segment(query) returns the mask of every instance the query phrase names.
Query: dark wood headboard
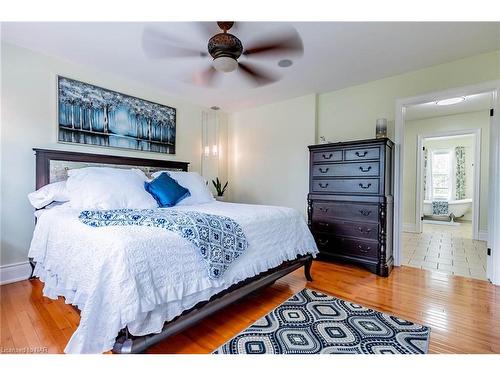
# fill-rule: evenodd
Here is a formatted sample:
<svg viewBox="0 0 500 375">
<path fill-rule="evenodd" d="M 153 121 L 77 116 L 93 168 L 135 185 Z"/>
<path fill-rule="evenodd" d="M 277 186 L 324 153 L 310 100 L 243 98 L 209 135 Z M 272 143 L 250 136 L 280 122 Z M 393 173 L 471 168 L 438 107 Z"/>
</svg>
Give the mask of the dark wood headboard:
<svg viewBox="0 0 500 375">
<path fill-rule="evenodd" d="M 83 163 L 91 165 L 113 165 L 125 167 L 139 167 L 155 169 L 187 171 L 189 162 L 129 157 L 84 153 L 68 151 L 52 150 L 34 148 L 36 160 L 36 190 L 51 182 L 51 161 Z"/>
</svg>

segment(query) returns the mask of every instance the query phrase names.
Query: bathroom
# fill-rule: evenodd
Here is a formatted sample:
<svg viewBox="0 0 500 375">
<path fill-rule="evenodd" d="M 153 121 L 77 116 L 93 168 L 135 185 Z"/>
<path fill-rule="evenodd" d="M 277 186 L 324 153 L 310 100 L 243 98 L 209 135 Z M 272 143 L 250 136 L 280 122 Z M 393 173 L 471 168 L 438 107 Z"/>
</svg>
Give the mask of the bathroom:
<svg viewBox="0 0 500 375">
<path fill-rule="evenodd" d="M 489 135 L 491 93 L 485 93 L 456 98 L 449 101 L 423 103 L 407 108 L 405 128 L 405 145 L 403 183 L 405 193 L 403 205 L 403 248 L 402 265 L 434 271 L 450 275 L 486 279 L 488 211 Z"/>
<path fill-rule="evenodd" d="M 424 223 L 461 226 L 461 231 L 466 231 L 472 238 L 472 215 L 475 172 L 474 151 L 475 134 L 456 135 L 423 138 L 422 144 L 423 158 L 423 170 L 421 182 L 423 186 L 422 214 Z"/>
</svg>

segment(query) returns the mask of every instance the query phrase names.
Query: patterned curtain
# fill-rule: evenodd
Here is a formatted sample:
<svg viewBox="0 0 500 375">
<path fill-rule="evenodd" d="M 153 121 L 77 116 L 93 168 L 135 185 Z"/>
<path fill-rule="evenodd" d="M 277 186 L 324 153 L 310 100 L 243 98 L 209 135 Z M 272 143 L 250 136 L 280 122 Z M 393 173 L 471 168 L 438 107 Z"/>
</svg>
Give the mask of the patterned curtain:
<svg viewBox="0 0 500 375">
<path fill-rule="evenodd" d="M 461 146 L 457 146 L 455 149 L 456 169 L 456 200 L 465 199 L 466 195 L 465 190 L 465 147 Z"/>
<path fill-rule="evenodd" d="M 428 198 L 427 197 L 427 177 L 428 159 L 428 152 L 427 148 L 424 148 L 424 168 L 423 185 L 424 199 Z"/>
</svg>

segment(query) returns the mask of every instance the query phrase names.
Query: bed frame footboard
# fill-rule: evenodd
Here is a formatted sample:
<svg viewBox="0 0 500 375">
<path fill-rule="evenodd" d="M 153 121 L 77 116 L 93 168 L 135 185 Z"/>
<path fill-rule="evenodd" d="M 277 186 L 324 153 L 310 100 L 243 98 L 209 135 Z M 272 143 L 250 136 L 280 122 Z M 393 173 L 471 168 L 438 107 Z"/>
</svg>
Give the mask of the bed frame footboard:
<svg viewBox="0 0 500 375">
<path fill-rule="evenodd" d="M 126 329 L 121 332 L 116 341 L 112 351 L 118 354 L 129 354 L 142 353 L 151 346 L 192 326 L 201 320 L 255 291 L 271 284 L 280 278 L 290 273 L 303 266 L 305 267 L 305 276 L 308 281 L 313 281 L 310 272 L 313 256 L 309 254 L 304 256 L 300 256 L 294 260 L 285 262 L 281 265 L 258 275 L 254 277 L 243 281 L 213 296 L 210 300 L 199 303 L 191 309 L 186 311 L 172 321 L 165 323 L 161 333 L 137 337 L 131 336 Z"/>
</svg>

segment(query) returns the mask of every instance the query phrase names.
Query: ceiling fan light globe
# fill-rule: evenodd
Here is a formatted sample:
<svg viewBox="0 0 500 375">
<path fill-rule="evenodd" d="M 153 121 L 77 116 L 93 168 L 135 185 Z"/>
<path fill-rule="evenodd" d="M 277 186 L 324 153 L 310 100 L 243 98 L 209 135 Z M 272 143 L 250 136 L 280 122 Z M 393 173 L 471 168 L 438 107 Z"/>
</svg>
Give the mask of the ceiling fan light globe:
<svg viewBox="0 0 500 375">
<path fill-rule="evenodd" d="M 222 57 L 215 58 L 213 61 L 213 67 L 218 71 L 225 73 L 231 72 L 237 69 L 238 65 L 238 61 L 230 57 L 224 56 L 220 56 Z"/>
</svg>

